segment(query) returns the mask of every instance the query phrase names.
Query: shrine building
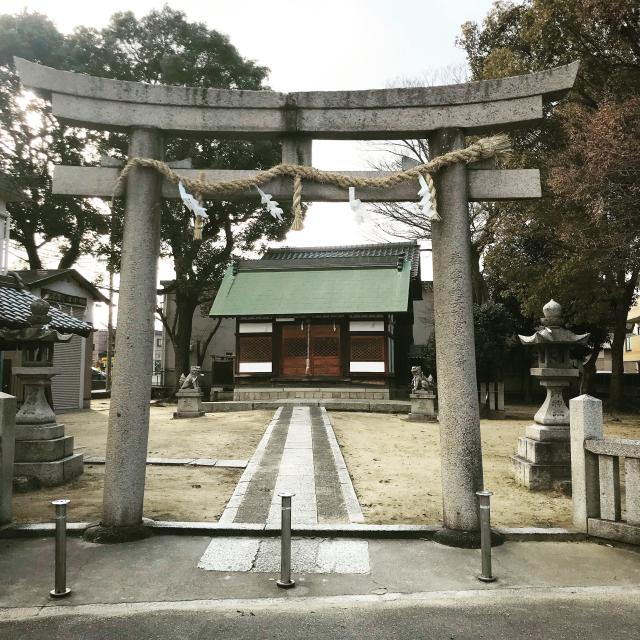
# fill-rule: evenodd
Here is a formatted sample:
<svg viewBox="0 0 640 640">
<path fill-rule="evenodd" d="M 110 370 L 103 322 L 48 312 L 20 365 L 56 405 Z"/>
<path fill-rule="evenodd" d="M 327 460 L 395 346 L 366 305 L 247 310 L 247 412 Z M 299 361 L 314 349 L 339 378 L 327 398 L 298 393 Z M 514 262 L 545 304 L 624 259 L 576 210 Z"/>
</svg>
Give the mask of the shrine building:
<svg viewBox="0 0 640 640">
<path fill-rule="evenodd" d="M 409 374 L 409 355 L 415 342 L 425 343 L 432 327 L 415 326 L 425 324 L 425 314 L 413 311 L 432 290 L 420 281 L 420 249 L 415 242 L 333 247 L 293 248 L 270 248 L 260 260 L 237 260 L 227 270 L 210 312 L 211 317 L 236 318 L 235 387 L 354 387 L 366 387 L 385 391 L 384 397 L 389 397 L 389 389 L 407 382 Z"/>
</svg>

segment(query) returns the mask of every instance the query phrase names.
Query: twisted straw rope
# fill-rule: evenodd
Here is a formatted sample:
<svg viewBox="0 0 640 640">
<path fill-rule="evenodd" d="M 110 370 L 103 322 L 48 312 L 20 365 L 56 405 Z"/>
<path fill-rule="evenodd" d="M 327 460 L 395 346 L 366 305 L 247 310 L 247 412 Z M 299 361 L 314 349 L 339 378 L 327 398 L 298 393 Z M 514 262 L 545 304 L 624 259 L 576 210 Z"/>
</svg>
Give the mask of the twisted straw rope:
<svg viewBox="0 0 640 640">
<path fill-rule="evenodd" d="M 194 179 L 180 176 L 165 163 L 155 159 L 135 157 L 129 159 L 119 175 L 114 188 L 114 196 L 119 193 L 130 171 L 135 167 L 151 168 L 156 170 L 170 182 L 175 184 L 182 181 L 186 188 L 202 196 L 238 193 L 249 189 L 253 186 L 262 186 L 278 177 L 291 176 L 294 181 L 293 198 L 294 222 L 292 229 L 301 229 L 302 217 L 302 179 L 322 184 L 331 184 L 345 189 L 349 187 L 380 189 L 392 187 L 405 182 L 416 180 L 420 174 L 427 180 L 432 200 L 435 201 L 435 188 L 429 174 L 435 173 L 442 168 L 457 163 L 467 164 L 509 153 L 510 145 L 508 136 L 500 134 L 478 140 L 466 148 L 448 152 L 426 163 L 420 164 L 407 170 L 393 173 L 387 176 L 378 178 L 368 178 L 353 176 L 346 176 L 339 173 L 320 170 L 310 166 L 291 164 L 279 164 L 267 170 L 260 171 L 251 177 L 219 181 L 207 181 L 202 178 Z"/>
<path fill-rule="evenodd" d="M 300 176 L 296 174 L 294 177 L 292 201 L 292 206 L 294 213 L 294 219 L 291 228 L 291 230 L 297 231 L 302 230 L 303 226 L 302 205 L 302 180 Z"/>
<path fill-rule="evenodd" d="M 437 201 L 435 185 L 433 178 L 430 174 L 425 174 L 424 178 L 429 190 L 429 197 L 431 206 L 432 214 L 430 218 L 431 222 L 436 221 L 441 221 L 441 217 L 439 215 L 437 211 Z"/>
</svg>

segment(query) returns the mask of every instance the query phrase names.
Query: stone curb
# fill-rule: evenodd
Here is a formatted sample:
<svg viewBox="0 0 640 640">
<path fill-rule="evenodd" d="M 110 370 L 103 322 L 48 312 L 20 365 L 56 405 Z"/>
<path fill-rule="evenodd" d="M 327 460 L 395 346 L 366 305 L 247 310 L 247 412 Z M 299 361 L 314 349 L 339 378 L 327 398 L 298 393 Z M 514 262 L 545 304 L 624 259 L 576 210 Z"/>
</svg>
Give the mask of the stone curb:
<svg viewBox="0 0 640 640">
<path fill-rule="evenodd" d="M 153 466 L 184 466 L 205 467 L 228 468 L 244 469 L 249 464 L 247 460 L 208 459 L 206 458 L 181 458 L 177 459 L 167 458 L 148 458 L 146 464 Z M 105 457 L 84 457 L 84 464 L 90 464 L 101 465 L 105 464 Z"/>
<path fill-rule="evenodd" d="M 380 539 L 432 539 L 434 533 L 440 529 L 441 525 L 419 525 L 403 524 L 395 525 L 349 524 L 341 525 L 321 524 L 293 528 L 293 535 L 299 537 L 334 537 Z M 279 527 L 261 524 L 241 523 L 161 521 L 145 520 L 145 524 L 156 533 L 162 535 L 245 536 L 249 537 L 256 536 L 262 537 L 277 536 L 280 531 Z M 560 528 L 545 528 L 525 527 L 523 528 L 495 528 L 509 541 L 546 541 L 567 542 L 584 541 L 589 539 L 586 534 L 575 530 Z M 6 525 L 0 528 L 0 538 L 28 538 L 53 536 L 55 532 L 55 523 L 38 523 L 40 524 Z M 81 536 L 85 529 L 94 523 L 80 523 L 68 523 L 68 535 L 73 536 Z"/>
<path fill-rule="evenodd" d="M 506 527 L 497 527 L 496 531 L 504 536 L 505 540 L 516 541 L 583 541 L 589 538 L 585 533 L 574 529 L 535 527 L 510 528 Z"/>
</svg>

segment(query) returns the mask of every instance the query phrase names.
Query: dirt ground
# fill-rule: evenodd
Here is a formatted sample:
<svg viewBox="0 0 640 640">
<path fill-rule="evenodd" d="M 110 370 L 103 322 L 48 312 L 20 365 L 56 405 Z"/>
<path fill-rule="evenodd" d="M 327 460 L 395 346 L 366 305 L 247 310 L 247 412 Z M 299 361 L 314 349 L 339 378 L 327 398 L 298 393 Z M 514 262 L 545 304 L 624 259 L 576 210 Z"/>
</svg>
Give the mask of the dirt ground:
<svg viewBox="0 0 640 640">
<path fill-rule="evenodd" d="M 436 523 L 441 521 L 441 495 L 439 433 L 437 424 L 408 422 L 404 416 L 362 413 L 331 412 L 331 419 L 364 513 L 367 523 Z M 482 431 L 485 487 L 495 492 L 492 501 L 492 522 L 500 526 L 571 526 L 571 500 L 558 492 L 530 492 L 511 479 L 510 458 L 536 407 L 519 407 L 509 413 L 515 417 L 505 420 L 482 420 Z M 152 406 L 149 442 L 149 457 L 250 459 L 273 413 L 269 410 L 213 414 L 197 419 L 172 420 L 174 405 Z M 153 519 L 214 522 L 218 520 L 242 472 L 234 469 L 147 465 L 144 515 Z M 104 465 L 86 464 L 84 474 L 66 486 L 14 495 L 14 511 L 17 522 L 51 522 L 53 513 L 50 499 L 65 497 L 70 498 L 69 521 L 98 522 L 101 511 Z M 66 433 L 75 437 L 75 450 L 89 456 L 105 456 L 109 400 L 97 400 L 90 411 L 80 411 L 59 415 L 59 421 L 66 424 Z M 640 416 L 605 416 L 605 434 L 614 437 L 640 438 Z"/>
<path fill-rule="evenodd" d="M 174 405 L 159 406 L 151 405 L 148 453 L 149 457 L 183 458 L 247 459 L 251 457 L 273 414 L 271 410 L 209 414 L 201 418 L 173 420 Z M 59 415 L 58 422 L 65 424 L 65 434 L 75 436 L 74 451 L 90 456 L 105 456 L 109 400 L 94 400 L 90 411 L 77 411 Z"/>
<path fill-rule="evenodd" d="M 145 517 L 160 520 L 214 522 L 218 520 L 243 471 L 239 469 L 151 466 L 147 466 L 143 512 Z M 49 501 L 62 497 L 70 499 L 68 518 L 70 522 L 99 522 L 101 515 L 104 465 L 85 465 L 83 474 L 63 487 L 55 487 L 22 494 L 14 494 L 14 520 L 22 523 L 49 522 L 53 520 L 53 508 Z"/>
<path fill-rule="evenodd" d="M 331 419 L 367 523 L 407 523 L 430 524 L 442 522 L 439 433 L 437 424 L 409 422 L 404 416 L 361 413 L 331 412 Z M 481 424 L 485 487 L 495 493 L 492 499 L 492 522 L 499 526 L 554 526 L 567 527 L 571 525 L 571 500 L 558 492 L 532 492 L 516 484 L 511 477 L 510 458 L 515 451 L 518 437 L 524 435 L 525 427 L 532 423 L 532 419 L 509 419 L 505 420 L 483 420 Z M 605 416 L 605 435 L 612 437 L 640 438 L 640 416 Z"/>
<path fill-rule="evenodd" d="M 173 420 L 172 416 L 175 406 L 158 407 L 152 406 L 151 412 L 149 443 L 149 456 L 171 458 L 250 459 L 272 416 L 273 411 L 261 411 L 208 414 L 202 418 Z M 242 469 L 208 468 L 147 465 L 144 510 L 145 517 L 161 520 L 214 522 L 218 520 L 242 473 Z M 84 473 L 67 485 L 21 494 L 14 494 L 14 517 L 17 522 L 50 522 L 54 512 L 49 500 L 64 497 L 70 499 L 69 522 L 90 522 L 99 521 L 101 513 L 104 465 L 85 464 Z M 66 425 L 66 434 L 74 436 L 75 450 L 89 456 L 105 456 L 108 412 L 108 401 L 94 401 L 92 410 L 58 415 L 58 421 Z"/>
</svg>

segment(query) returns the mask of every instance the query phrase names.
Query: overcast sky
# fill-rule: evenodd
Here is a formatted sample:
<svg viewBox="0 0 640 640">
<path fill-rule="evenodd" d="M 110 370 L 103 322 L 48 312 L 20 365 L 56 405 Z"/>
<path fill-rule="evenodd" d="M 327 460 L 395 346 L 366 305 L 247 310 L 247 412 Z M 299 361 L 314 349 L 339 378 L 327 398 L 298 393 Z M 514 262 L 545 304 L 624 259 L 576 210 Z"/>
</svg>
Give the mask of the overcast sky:
<svg viewBox="0 0 640 640">
<path fill-rule="evenodd" d="M 189 20 L 205 22 L 209 27 L 226 34 L 240 54 L 270 68 L 269 85 L 279 91 L 336 90 L 382 88 L 401 84 L 403 79 L 425 78 L 446 67 L 465 64 L 465 54 L 454 45 L 464 21 L 481 21 L 493 4 L 493 0 L 324 0 L 315 2 L 300 0 L 182 0 L 167 3 L 185 12 Z M 25 9 L 42 13 L 50 17 L 61 31 L 70 33 L 78 24 L 100 28 L 107 24 L 111 15 L 118 11 L 132 10 L 139 17 L 166 3 L 150 0 L 94 2 L 68 0 L 0 0 L 0 12 L 15 13 Z M 348 205 L 318 203 L 311 206 L 304 231 L 288 233 L 286 245 L 305 245 L 343 244 L 365 242 L 372 238 L 366 225 L 358 225 Z M 377 152 L 369 144 L 331 141 L 315 141 L 313 147 L 314 166 L 323 169 L 349 170 L 368 169 Z M 83 260 L 78 266 L 79 270 L 90 271 L 90 260 Z M 162 278 L 172 275 L 169 265 L 161 265 Z"/>
</svg>

